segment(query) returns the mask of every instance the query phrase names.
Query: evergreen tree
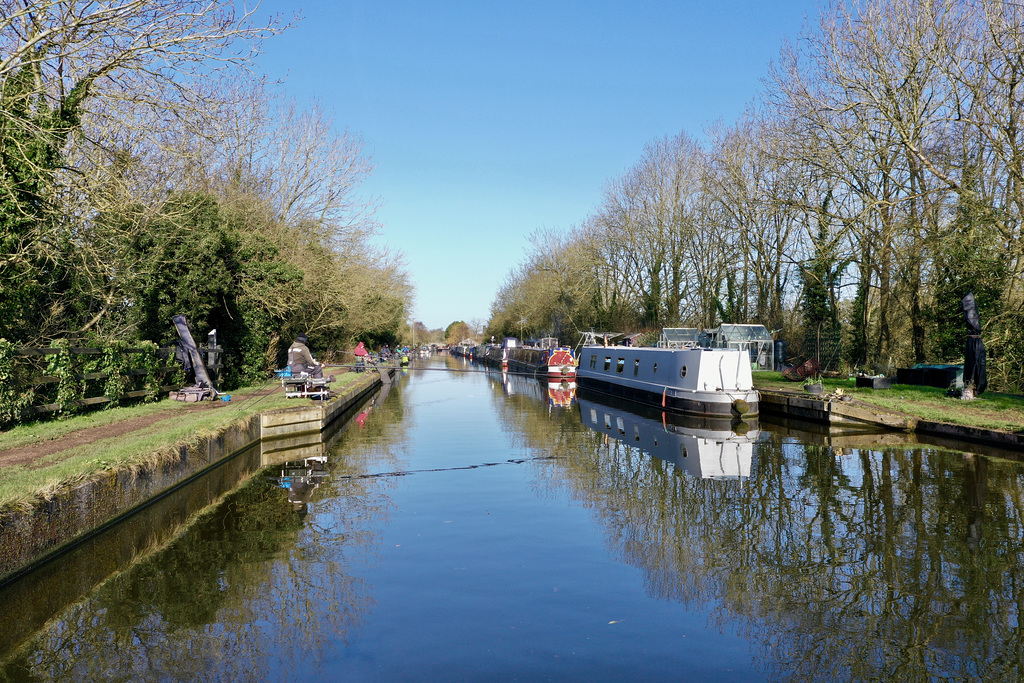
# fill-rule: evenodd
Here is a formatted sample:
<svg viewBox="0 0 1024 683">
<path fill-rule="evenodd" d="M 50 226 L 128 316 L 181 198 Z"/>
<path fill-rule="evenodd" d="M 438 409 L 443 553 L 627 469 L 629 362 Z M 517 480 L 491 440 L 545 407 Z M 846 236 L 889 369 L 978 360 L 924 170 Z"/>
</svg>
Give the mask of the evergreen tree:
<svg viewBox="0 0 1024 683">
<path fill-rule="evenodd" d="M 992 316 L 999 313 L 1001 295 L 1004 290 L 1007 275 L 1006 258 L 1007 250 L 1001 246 L 1000 234 L 996 225 L 997 210 L 985 203 L 975 189 L 978 184 L 976 166 L 969 166 L 964 176 L 965 192 L 961 193 L 954 220 L 936 248 L 936 268 L 930 317 L 934 326 L 932 336 L 932 351 L 937 361 L 955 362 L 963 358 L 966 331 L 961 308 L 961 300 L 969 291 L 974 293 L 983 324 Z"/>
</svg>

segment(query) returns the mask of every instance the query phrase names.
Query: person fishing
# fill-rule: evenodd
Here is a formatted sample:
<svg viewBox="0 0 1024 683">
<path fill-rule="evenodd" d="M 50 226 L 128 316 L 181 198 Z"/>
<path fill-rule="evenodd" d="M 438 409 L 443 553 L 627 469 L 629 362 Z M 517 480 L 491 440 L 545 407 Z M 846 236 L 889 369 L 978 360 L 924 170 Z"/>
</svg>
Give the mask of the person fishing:
<svg viewBox="0 0 1024 683">
<path fill-rule="evenodd" d="M 308 376 L 315 379 L 319 379 L 323 378 L 322 364 L 314 359 L 308 347 L 308 338 L 305 334 L 300 333 L 288 349 L 288 365 L 293 375 L 297 375 L 302 372 L 306 372 Z"/>
<path fill-rule="evenodd" d="M 369 354 L 362 341 L 359 341 L 352 353 L 356 358 L 356 371 L 361 372 L 365 367 Z"/>
</svg>

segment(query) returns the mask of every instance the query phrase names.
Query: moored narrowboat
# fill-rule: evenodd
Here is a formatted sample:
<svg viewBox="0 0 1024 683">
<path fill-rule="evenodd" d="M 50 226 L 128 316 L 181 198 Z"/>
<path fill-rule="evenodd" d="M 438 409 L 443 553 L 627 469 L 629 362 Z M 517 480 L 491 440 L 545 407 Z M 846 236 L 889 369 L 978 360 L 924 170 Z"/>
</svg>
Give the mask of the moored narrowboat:
<svg viewBox="0 0 1024 683">
<path fill-rule="evenodd" d="M 575 359 L 572 348 L 565 346 L 555 346 L 546 348 L 536 347 L 520 347 L 509 350 L 509 369 L 513 371 L 531 373 L 537 375 L 546 375 L 549 381 L 574 380 L 576 373 Z"/>
<path fill-rule="evenodd" d="M 587 388 L 610 395 L 684 414 L 726 417 L 752 417 L 758 415 L 759 393 L 753 388 L 749 354 L 731 349 L 688 348 L 684 349 L 592 345 L 582 347 L 576 381 L 581 388 Z"/>
</svg>

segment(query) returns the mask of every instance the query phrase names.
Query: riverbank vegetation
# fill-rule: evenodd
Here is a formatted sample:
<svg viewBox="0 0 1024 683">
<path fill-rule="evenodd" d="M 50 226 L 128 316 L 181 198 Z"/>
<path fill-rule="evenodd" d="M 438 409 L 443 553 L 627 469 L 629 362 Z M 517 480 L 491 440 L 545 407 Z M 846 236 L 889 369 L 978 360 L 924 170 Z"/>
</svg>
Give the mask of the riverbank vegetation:
<svg viewBox="0 0 1024 683">
<path fill-rule="evenodd" d="M 268 369 L 280 366 L 284 349 L 297 332 L 309 333 L 316 353 L 347 347 L 353 339 L 394 342 L 405 319 L 411 288 L 401 255 L 374 245 L 376 200 L 359 194 L 372 165 L 357 134 L 337 130 L 329 114 L 316 104 L 300 107 L 254 73 L 261 43 L 289 26 L 288 18 L 276 17 L 262 24 L 229 1 L 145 0 L 107 4 L 10 0 L 0 15 L 0 337 L 20 346 L 44 347 L 63 339 L 75 346 L 100 346 L 109 341 L 164 343 L 175 337 L 170 316 L 184 313 L 198 338 L 215 328 L 225 349 L 225 388 L 264 380 Z"/>
<path fill-rule="evenodd" d="M 1019 82 L 1024 75 L 1024 8 L 997 0 L 921 3 L 908 0 L 861 0 L 854 3 L 830 2 L 793 44 L 784 45 L 746 112 L 736 122 L 715 122 L 700 135 L 688 130 L 652 141 L 624 174 L 607 182 L 601 204 L 569 230 L 536 232 L 526 259 L 509 274 L 492 305 L 488 336 L 554 334 L 573 342 L 579 330 L 652 330 L 674 326 L 713 327 L 720 323 L 761 323 L 789 342 L 792 358 L 813 357 L 822 337 L 842 343 L 833 363 L 874 373 L 914 363 L 961 362 L 966 334 L 959 303 L 967 292 L 975 293 L 981 314 L 991 389 L 1021 393 L 1024 389 L 1024 134 Z"/>
</svg>

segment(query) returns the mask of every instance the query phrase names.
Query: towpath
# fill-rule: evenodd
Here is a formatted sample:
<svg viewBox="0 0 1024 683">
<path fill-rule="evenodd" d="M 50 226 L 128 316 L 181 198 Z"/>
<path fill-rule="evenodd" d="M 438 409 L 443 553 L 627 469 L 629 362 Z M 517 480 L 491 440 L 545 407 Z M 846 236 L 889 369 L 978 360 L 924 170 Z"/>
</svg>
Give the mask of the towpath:
<svg viewBox="0 0 1024 683">
<path fill-rule="evenodd" d="M 31 469 L 52 465 L 59 460 L 59 454 L 78 447 L 126 435 L 146 429 L 157 428 L 162 424 L 171 425 L 170 421 L 179 419 L 183 413 L 191 413 L 239 408 L 246 403 L 252 403 L 271 394 L 283 392 L 277 384 L 246 395 L 244 399 L 227 402 L 218 400 L 169 406 L 165 410 L 72 431 L 55 438 L 49 438 L 28 444 L 0 450 L 0 467 L 16 465 Z"/>
</svg>

